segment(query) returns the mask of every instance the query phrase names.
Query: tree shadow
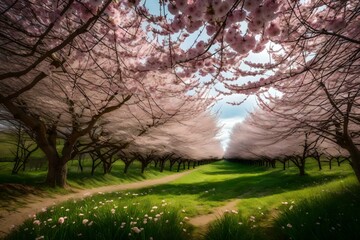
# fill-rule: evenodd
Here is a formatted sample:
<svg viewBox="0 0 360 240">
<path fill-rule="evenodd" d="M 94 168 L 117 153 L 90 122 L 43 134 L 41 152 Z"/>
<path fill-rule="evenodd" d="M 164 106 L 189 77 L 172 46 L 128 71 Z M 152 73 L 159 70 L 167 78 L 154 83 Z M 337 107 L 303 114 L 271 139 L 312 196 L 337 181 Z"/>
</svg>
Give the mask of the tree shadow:
<svg viewBox="0 0 360 240">
<path fill-rule="evenodd" d="M 360 189 L 358 184 L 352 184 L 340 192 L 323 194 L 321 197 L 313 197 L 300 201 L 291 211 L 287 209 L 277 218 L 274 224 L 274 232 L 278 233 L 277 239 L 289 239 L 289 237 L 293 239 L 360 239 L 360 232 L 354 230 L 359 228 L 360 222 L 360 208 L 359 204 L 360 198 Z M 285 226 L 290 223 L 292 228 L 281 228 Z"/>
<path fill-rule="evenodd" d="M 221 161 L 223 162 L 217 162 L 212 164 L 219 170 L 215 171 L 203 171 L 201 172 L 207 175 L 217 175 L 221 174 L 226 175 L 245 173 L 249 173 L 253 174 L 256 173 L 262 173 L 270 170 L 266 167 L 261 167 L 253 165 L 245 165 L 241 163 L 237 163 L 225 161 Z"/>
<path fill-rule="evenodd" d="M 333 181 L 343 177 L 335 173 L 327 176 L 320 175 L 314 176 L 310 175 L 300 176 L 292 174 L 288 174 L 286 171 L 278 170 L 259 174 L 255 174 L 251 176 L 241 176 L 234 178 L 220 181 L 216 181 L 193 183 L 172 183 L 154 187 L 153 186 L 151 194 L 162 195 L 182 195 L 186 194 L 191 195 L 198 195 L 198 201 L 224 201 L 236 198 L 248 198 L 261 197 L 297 190 L 303 189 L 308 187 L 315 186 Z"/>
</svg>

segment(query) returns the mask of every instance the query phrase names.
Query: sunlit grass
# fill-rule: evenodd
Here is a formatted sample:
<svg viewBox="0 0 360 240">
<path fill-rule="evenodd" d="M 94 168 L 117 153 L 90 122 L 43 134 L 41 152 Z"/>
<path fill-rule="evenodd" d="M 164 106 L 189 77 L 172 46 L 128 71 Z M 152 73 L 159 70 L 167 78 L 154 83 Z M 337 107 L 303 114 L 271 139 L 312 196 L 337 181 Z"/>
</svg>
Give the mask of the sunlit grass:
<svg viewBox="0 0 360 240">
<path fill-rule="evenodd" d="M 101 194 L 83 199 L 70 201 L 63 204 L 46 209 L 25 222 L 20 228 L 8 235 L 6 239 L 39 239 L 43 238 L 50 239 L 146 239 L 179 239 L 187 239 L 193 228 L 187 222 L 185 214 L 181 209 L 175 207 L 168 203 L 166 199 L 159 201 L 144 200 L 140 197 L 149 193 L 145 191 L 139 194 L 126 192 L 118 192 L 111 194 Z"/>
<path fill-rule="evenodd" d="M 283 176 L 280 172 L 271 179 L 265 178 L 259 183 L 259 187 L 253 190 L 249 189 L 242 197 L 238 205 L 238 215 L 231 215 L 225 216 L 212 224 L 205 235 L 204 239 L 216 239 L 215 236 L 222 235 L 222 239 L 234 239 L 232 235 L 221 234 L 225 228 L 229 228 L 229 233 L 237 233 L 241 237 L 235 239 L 331 239 L 356 239 L 357 233 L 343 233 L 339 230 L 338 235 L 334 235 L 330 227 L 322 226 L 327 230 L 322 230 L 321 233 L 314 233 L 313 227 L 319 228 L 314 220 L 309 216 L 316 216 L 327 220 L 330 225 L 345 224 L 347 220 L 351 227 L 360 226 L 360 222 L 352 216 L 359 216 L 360 212 L 360 208 L 353 208 L 354 211 L 346 211 L 338 209 L 349 209 L 354 200 L 358 202 L 360 195 L 360 190 L 359 185 L 349 165 L 344 163 L 341 167 L 332 168 L 332 170 L 324 169 L 320 171 L 316 168 L 315 163 L 310 163 L 308 167 L 308 175 L 303 177 L 291 175 L 291 171 L 286 170 Z M 340 220 L 337 214 L 337 210 L 343 213 L 343 220 Z M 335 202 L 333 196 L 338 196 Z M 309 209 L 307 211 L 303 210 L 305 208 Z M 326 212 L 332 214 L 323 214 Z"/>
<path fill-rule="evenodd" d="M 78 168 L 77 161 L 73 161 L 68 163 L 68 186 L 66 189 L 58 188 L 50 188 L 43 184 L 46 177 L 46 170 L 29 170 L 22 172 L 21 170 L 17 175 L 12 175 L 11 171 L 13 163 L 5 162 L 0 162 L 0 184 L 4 184 L 2 188 L 0 188 L 0 207 L 4 209 L 9 209 L 13 210 L 21 206 L 27 202 L 23 197 L 29 194 L 35 194 L 38 196 L 48 197 L 57 194 L 64 194 L 72 192 L 77 189 L 89 189 L 103 186 L 116 185 L 164 177 L 176 172 L 175 170 L 169 171 L 167 167 L 162 173 L 152 165 L 148 166 L 144 174 L 141 174 L 141 165 L 139 162 L 135 162 L 130 167 L 127 174 L 123 173 L 124 164 L 119 161 L 114 163 L 114 166 L 111 173 L 107 174 L 103 174 L 102 169 L 98 167 L 93 176 L 90 173 L 90 161 L 84 161 L 84 169 L 82 173 Z"/>
<path fill-rule="evenodd" d="M 192 173 L 172 182 L 150 188 L 116 193 L 102 194 L 91 198 L 95 201 L 80 200 L 81 204 L 76 206 L 74 211 L 78 214 L 81 206 L 86 209 L 83 214 L 91 212 L 86 216 L 89 222 L 98 223 L 99 230 L 104 229 L 109 233 L 101 233 L 109 239 L 113 239 L 117 229 L 112 227 L 108 229 L 104 227 L 110 224 L 111 208 L 119 213 L 120 206 L 131 206 L 135 202 L 133 217 L 142 220 L 142 215 L 151 211 L 151 206 L 159 206 L 165 202 L 169 212 L 174 213 L 174 222 L 181 221 L 186 232 L 174 225 L 177 230 L 163 228 L 164 236 L 179 230 L 180 236 L 187 236 L 187 239 L 195 239 L 188 235 L 192 231 L 190 226 L 186 224 L 185 217 L 191 217 L 212 212 L 215 207 L 221 206 L 232 200 L 240 199 L 237 209 L 237 213 L 231 213 L 213 223 L 204 235 L 204 239 L 281 239 L 305 239 L 296 235 L 297 223 L 291 219 L 291 214 L 302 208 L 305 200 L 320 204 L 310 208 L 315 215 L 326 216 L 321 212 L 317 211 L 322 205 L 323 211 L 332 211 L 336 205 L 341 205 L 345 208 L 351 206 L 351 202 L 341 200 L 350 196 L 346 194 L 335 201 L 329 201 L 334 194 L 348 192 L 349 194 L 358 195 L 359 185 L 349 164 L 344 163 L 339 167 L 334 165 L 332 171 L 325 167 L 320 172 L 315 162 L 308 162 L 306 176 L 299 176 L 296 168 L 292 166 L 284 171 L 280 168 L 268 169 L 264 167 L 250 166 L 222 161 L 208 165 L 202 166 Z M 63 211 L 75 204 L 70 202 L 56 215 L 51 215 L 48 210 L 42 222 L 50 218 L 57 221 L 67 213 Z M 354 219 L 352 214 L 359 216 L 359 212 L 343 211 L 343 219 Z M 91 215 L 95 211 L 104 211 L 105 215 L 97 214 L 98 218 L 90 219 Z M 294 214 L 295 219 L 304 222 L 312 222 L 313 219 L 302 218 Z M 50 232 L 37 232 L 36 235 L 48 234 L 49 238 L 58 233 Z M 337 222 L 336 214 L 326 217 Z M 331 234 L 324 237 L 312 239 L 333 239 Z M 150 234 L 144 238 L 140 235 L 135 235 L 140 239 L 150 239 Z M 19 231 L 19 237 L 26 227 L 22 226 Z M 111 200 L 116 200 L 116 210 L 113 202 L 105 202 Z M 82 224 L 77 229 L 87 229 Z M 33 219 L 26 224 L 33 224 Z M 170 239 L 160 237 L 153 239 Z M 126 233 L 133 231 L 128 228 Z M 142 226 L 146 229 L 143 225 L 139 225 L 139 230 Z M 115 221 L 124 221 L 119 219 Z"/>
<path fill-rule="evenodd" d="M 275 228 L 279 229 L 279 236 L 285 236 L 292 239 L 360 239 L 360 233 L 354 229 L 358 229 L 360 225 L 360 208 L 359 204 L 360 198 L 360 188 L 355 184 L 348 184 L 342 188 L 328 191 L 323 194 L 319 194 L 311 197 L 305 198 L 298 202 L 292 209 L 288 208 L 284 208 L 281 215 L 275 220 Z"/>
</svg>

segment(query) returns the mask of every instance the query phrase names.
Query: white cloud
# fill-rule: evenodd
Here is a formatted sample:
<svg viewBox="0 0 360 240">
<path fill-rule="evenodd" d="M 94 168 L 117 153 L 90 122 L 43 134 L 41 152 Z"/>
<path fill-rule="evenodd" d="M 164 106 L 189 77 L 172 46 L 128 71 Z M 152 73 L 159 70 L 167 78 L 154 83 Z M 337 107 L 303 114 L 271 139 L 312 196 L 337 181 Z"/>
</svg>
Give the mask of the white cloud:
<svg viewBox="0 0 360 240">
<path fill-rule="evenodd" d="M 218 136 L 218 138 L 221 142 L 223 148 L 225 152 L 225 150 L 229 141 L 231 131 L 234 125 L 243 121 L 244 119 L 244 117 L 238 116 L 235 117 L 222 119 L 219 119 L 219 126 L 222 126 L 222 130 L 220 132 Z"/>
</svg>

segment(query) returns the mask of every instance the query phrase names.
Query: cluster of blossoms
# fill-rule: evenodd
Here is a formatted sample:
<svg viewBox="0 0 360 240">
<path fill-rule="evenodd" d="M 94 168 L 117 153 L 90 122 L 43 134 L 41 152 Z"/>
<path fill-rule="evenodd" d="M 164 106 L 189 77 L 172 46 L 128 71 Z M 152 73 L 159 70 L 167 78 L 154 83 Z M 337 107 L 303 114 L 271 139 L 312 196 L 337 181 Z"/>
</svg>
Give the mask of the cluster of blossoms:
<svg viewBox="0 0 360 240">
<path fill-rule="evenodd" d="M 280 34 L 280 29 L 275 20 L 279 8 L 279 4 L 277 0 L 246 0 L 243 2 L 214 0 L 200 1 L 174 0 L 168 4 L 168 10 L 174 17 L 171 24 L 171 28 L 173 32 L 178 32 L 183 29 L 186 29 L 188 33 L 193 33 L 198 30 L 206 24 L 206 32 L 209 36 L 213 36 L 216 32 L 221 30 L 225 25 L 225 42 L 231 46 L 235 51 L 241 54 L 247 54 L 249 51 L 267 43 L 263 39 L 274 37 Z M 240 31 L 241 23 L 246 22 L 248 26 L 248 30 L 246 34 Z M 255 37 L 258 34 L 262 34 L 262 41 L 256 42 Z"/>
</svg>

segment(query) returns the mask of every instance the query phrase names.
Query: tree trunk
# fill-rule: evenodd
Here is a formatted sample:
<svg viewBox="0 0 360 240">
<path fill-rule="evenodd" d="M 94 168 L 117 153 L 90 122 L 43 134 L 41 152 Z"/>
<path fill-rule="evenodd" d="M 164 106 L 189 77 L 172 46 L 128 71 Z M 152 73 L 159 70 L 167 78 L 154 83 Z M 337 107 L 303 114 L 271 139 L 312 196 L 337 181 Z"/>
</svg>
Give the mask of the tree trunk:
<svg viewBox="0 0 360 240">
<path fill-rule="evenodd" d="M 161 160 L 160 163 L 160 172 L 163 172 L 165 165 L 165 161 L 167 160 Z"/>
<path fill-rule="evenodd" d="M 320 159 L 317 159 L 319 170 L 322 170 L 321 162 Z"/>
<path fill-rule="evenodd" d="M 81 174 L 83 171 L 82 161 L 81 163 L 82 158 L 80 156 L 78 160 L 78 165 L 80 169 Z"/>
<path fill-rule="evenodd" d="M 196 161 L 194 161 L 193 163 L 193 167 L 194 169 L 196 165 Z"/>
<path fill-rule="evenodd" d="M 332 167 L 332 159 L 329 159 L 329 168 L 331 171 Z"/>
<path fill-rule="evenodd" d="M 63 188 L 66 186 L 67 174 L 67 165 L 65 160 L 58 158 L 52 157 L 54 158 L 48 159 L 48 172 L 46 180 L 46 182 L 49 186 L 54 187 L 59 187 Z"/>
<path fill-rule="evenodd" d="M 170 171 L 172 171 L 173 165 L 177 162 L 174 160 L 170 160 L 170 169 L 169 167 Z"/>
<path fill-rule="evenodd" d="M 92 164 L 91 173 L 92 177 L 94 175 L 95 167 L 95 161 L 96 160 L 92 159 Z"/>
<path fill-rule="evenodd" d="M 347 146 L 347 150 L 349 151 L 351 159 L 351 165 L 353 169 L 358 180 L 359 183 L 360 181 L 360 151 L 352 142 Z"/>
<path fill-rule="evenodd" d="M 145 170 L 146 166 L 147 165 L 143 162 L 141 162 L 141 173 L 143 174 Z"/>
<path fill-rule="evenodd" d="M 300 176 L 304 176 L 305 174 L 305 165 L 301 164 L 300 166 L 299 164 L 299 174 Z"/>
<path fill-rule="evenodd" d="M 104 159 L 103 164 L 104 175 L 105 174 L 109 174 L 111 172 L 111 168 L 112 164 L 111 164 L 111 160 L 109 160 L 110 162 L 106 162 Z"/>
<path fill-rule="evenodd" d="M 128 171 L 129 165 L 130 167 L 131 162 L 124 162 L 125 164 L 124 171 L 125 175 Z"/>
<path fill-rule="evenodd" d="M 337 159 L 338 166 L 340 167 L 341 162 L 339 156 Z"/>
<path fill-rule="evenodd" d="M 17 156 L 14 161 L 15 161 L 12 171 L 13 176 L 14 175 L 17 174 L 21 166 L 19 168 L 20 162 L 20 160 Z"/>
<path fill-rule="evenodd" d="M 177 171 L 178 173 L 180 171 L 180 167 L 182 162 L 180 161 L 179 160 Z"/>
</svg>

